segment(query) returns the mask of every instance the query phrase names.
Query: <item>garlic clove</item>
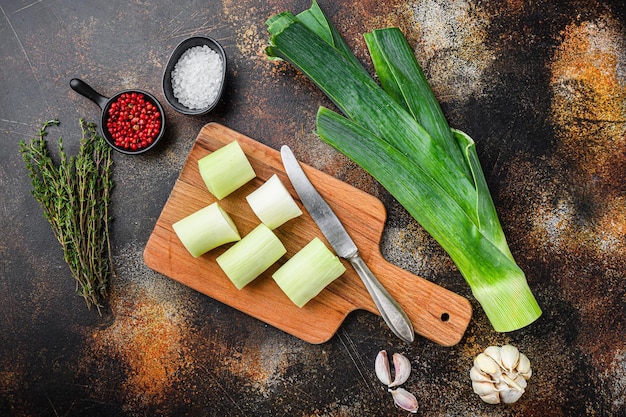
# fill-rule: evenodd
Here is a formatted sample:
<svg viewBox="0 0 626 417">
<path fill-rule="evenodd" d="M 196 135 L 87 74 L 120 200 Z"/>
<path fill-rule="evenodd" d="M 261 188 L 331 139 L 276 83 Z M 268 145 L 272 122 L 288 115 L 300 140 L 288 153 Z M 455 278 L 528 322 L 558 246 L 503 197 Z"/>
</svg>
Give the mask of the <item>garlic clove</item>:
<svg viewBox="0 0 626 417">
<path fill-rule="evenodd" d="M 503 374 L 502 377 L 502 382 L 506 384 L 508 390 L 512 390 L 524 392 L 524 388 L 523 388 L 514 380 L 505 374 Z"/>
<path fill-rule="evenodd" d="M 530 379 L 530 378 L 533 374 L 532 369 L 529 369 L 528 372 L 518 374 L 521 375 L 527 380 Z"/>
<path fill-rule="evenodd" d="M 498 381 L 498 382 L 494 384 L 495 390 L 499 392 L 502 391 L 509 390 L 510 388 L 505 379 L 503 378 Z"/>
<path fill-rule="evenodd" d="M 391 375 L 388 357 L 386 350 L 381 350 L 378 354 L 375 361 L 375 371 L 378 378 L 382 383 L 388 386 L 391 384 Z"/>
<path fill-rule="evenodd" d="M 480 397 L 483 401 L 489 404 L 499 404 L 500 402 L 500 396 L 498 392 L 493 392 L 493 393 L 481 396 Z"/>
<path fill-rule="evenodd" d="M 392 395 L 395 405 L 403 409 L 412 413 L 417 413 L 419 406 L 416 398 L 414 395 L 402 388 L 398 388 L 393 390 L 391 388 L 389 391 Z"/>
<path fill-rule="evenodd" d="M 510 404 L 516 402 L 521 397 L 524 392 L 523 390 L 519 391 L 518 390 L 510 389 L 511 390 L 507 390 L 500 392 L 500 398 L 503 403 Z"/>
<path fill-rule="evenodd" d="M 520 352 L 519 358 L 519 362 L 517 366 L 517 370 L 519 374 L 523 375 L 527 378 L 526 379 L 530 378 L 532 372 L 530 362 L 528 358 L 525 354 L 521 353 Z"/>
<path fill-rule="evenodd" d="M 485 354 L 490 357 L 497 363 L 499 364 L 501 361 L 501 348 L 498 346 L 488 346 L 484 351 Z"/>
<path fill-rule="evenodd" d="M 400 385 L 406 382 L 411 372 L 411 365 L 409 360 L 403 355 L 399 353 L 393 353 L 394 375 L 394 380 L 387 386 L 394 387 Z"/>
<path fill-rule="evenodd" d="M 477 367 L 473 366 L 470 370 L 470 378 L 472 381 L 483 382 L 492 382 L 491 378 L 487 375 L 481 372 Z"/>
<path fill-rule="evenodd" d="M 493 393 L 497 393 L 498 391 L 492 382 L 486 382 L 472 381 L 472 386 L 474 393 L 478 394 L 480 396 L 488 395 Z"/>
<path fill-rule="evenodd" d="M 519 350 L 515 347 L 511 345 L 507 344 L 507 345 L 502 346 L 500 350 L 501 360 L 502 365 L 507 371 L 512 372 L 517 366 L 519 361 L 520 355 Z"/>
<path fill-rule="evenodd" d="M 528 384 L 526 378 L 525 378 L 521 375 L 519 375 L 515 380 L 515 381 L 522 390 L 525 390 Z"/>
<path fill-rule="evenodd" d="M 500 372 L 499 366 L 492 358 L 488 356 L 484 353 L 479 353 L 474 360 L 474 365 L 481 371 L 487 374 L 494 376 L 499 376 Z"/>
</svg>

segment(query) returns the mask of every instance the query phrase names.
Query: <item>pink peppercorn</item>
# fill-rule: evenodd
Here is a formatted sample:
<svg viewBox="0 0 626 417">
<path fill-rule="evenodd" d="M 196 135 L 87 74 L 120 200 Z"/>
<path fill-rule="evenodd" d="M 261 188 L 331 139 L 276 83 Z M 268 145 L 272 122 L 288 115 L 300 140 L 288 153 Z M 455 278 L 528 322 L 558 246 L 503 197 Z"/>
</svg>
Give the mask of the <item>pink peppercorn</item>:
<svg viewBox="0 0 626 417">
<path fill-rule="evenodd" d="M 147 147 L 155 140 L 161 129 L 161 115 L 156 106 L 144 97 L 142 93 L 131 92 L 133 93 L 122 93 L 119 98 L 112 103 L 108 111 L 108 118 L 106 124 L 106 128 L 115 145 L 119 148 L 132 151 L 136 151 Z"/>
</svg>

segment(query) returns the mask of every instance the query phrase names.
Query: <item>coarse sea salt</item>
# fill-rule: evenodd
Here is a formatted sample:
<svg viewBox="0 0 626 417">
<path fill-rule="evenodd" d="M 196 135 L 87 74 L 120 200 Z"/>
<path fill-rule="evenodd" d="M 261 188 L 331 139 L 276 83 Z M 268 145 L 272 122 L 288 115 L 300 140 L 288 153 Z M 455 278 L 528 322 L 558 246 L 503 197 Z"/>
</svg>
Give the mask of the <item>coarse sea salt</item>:
<svg viewBox="0 0 626 417">
<path fill-rule="evenodd" d="M 220 89 L 222 78 L 223 64 L 220 55 L 212 49 L 205 45 L 190 48 L 183 53 L 175 65 L 172 74 L 172 83 L 173 93 L 177 100 L 184 106 L 192 110 L 203 109 L 214 103 L 217 98 Z"/>
</svg>

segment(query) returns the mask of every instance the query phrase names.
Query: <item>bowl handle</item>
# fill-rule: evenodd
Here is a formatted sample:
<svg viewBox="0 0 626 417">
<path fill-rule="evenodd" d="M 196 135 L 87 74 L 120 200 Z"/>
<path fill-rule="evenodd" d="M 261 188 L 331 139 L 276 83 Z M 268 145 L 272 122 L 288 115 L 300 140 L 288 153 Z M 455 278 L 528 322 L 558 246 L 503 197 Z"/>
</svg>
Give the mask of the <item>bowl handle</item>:
<svg viewBox="0 0 626 417">
<path fill-rule="evenodd" d="M 73 90 L 94 102 L 103 110 L 106 106 L 109 100 L 108 98 L 103 96 L 97 92 L 89 85 L 85 82 L 77 78 L 73 78 L 70 82 L 70 86 Z"/>
</svg>

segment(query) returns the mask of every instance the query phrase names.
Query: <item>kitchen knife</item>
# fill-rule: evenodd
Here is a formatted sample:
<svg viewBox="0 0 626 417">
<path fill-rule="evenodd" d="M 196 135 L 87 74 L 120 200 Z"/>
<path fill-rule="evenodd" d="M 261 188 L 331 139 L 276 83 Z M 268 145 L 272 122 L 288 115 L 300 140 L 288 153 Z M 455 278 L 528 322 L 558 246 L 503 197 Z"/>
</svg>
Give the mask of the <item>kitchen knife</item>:
<svg viewBox="0 0 626 417">
<path fill-rule="evenodd" d="M 306 175 L 290 148 L 285 145 L 281 147 L 281 157 L 287 174 L 294 188 L 303 204 L 338 256 L 349 261 L 362 280 L 382 317 L 394 334 L 406 342 L 414 342 L 414 331 L 410 320 L 397 301 L 391 296 L 374 275 L 360 256 L 357 247 L 332 209 L 314 187 Z"/>
</svg>

